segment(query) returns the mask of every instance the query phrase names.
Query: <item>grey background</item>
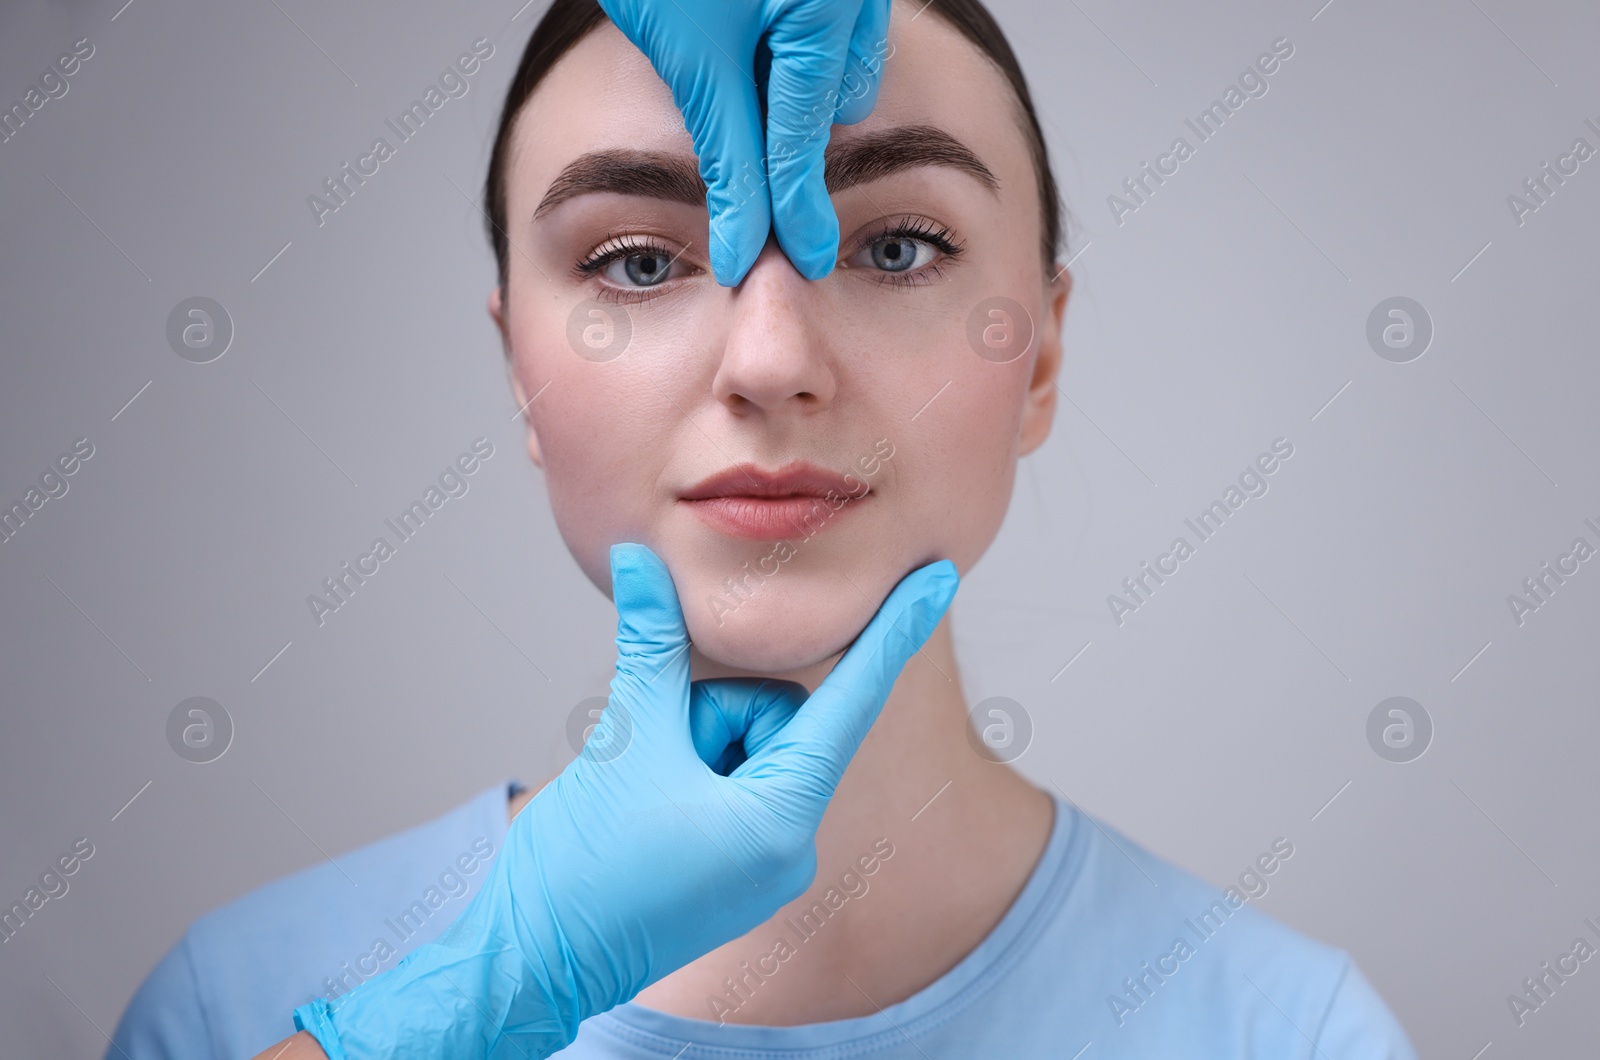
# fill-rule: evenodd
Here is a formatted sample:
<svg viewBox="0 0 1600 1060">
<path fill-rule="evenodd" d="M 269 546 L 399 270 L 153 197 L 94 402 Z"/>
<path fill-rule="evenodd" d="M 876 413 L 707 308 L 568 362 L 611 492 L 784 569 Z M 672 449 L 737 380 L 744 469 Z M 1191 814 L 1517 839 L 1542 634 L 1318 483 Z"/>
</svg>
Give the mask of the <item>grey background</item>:
<svg viewBox="0 0 1600 1060">
<path fill-rule="evenodd" d="M 954 608 L 969 701 L 1007 695 L 1031 712 L 1034 741 L 1017 765 L 1178 863 L 1225 884 L 1280 835 L 1296 845 L 1260 908 L 1353 954 L 1429 1057 L 1546 1057 L 1592 1051 L 1600 1020 L 1600 967 L 1585 967 L 1519 1029 L 1504 999 L 1600 918 L 1596 704 L 1600 561 L 1590 562 L 1519 628 L 1505 597 L 1600 519 L 1594 300 L 1600 157 L 1590 161 L 1519 227 L 1505 198 L 1600 118 L 1600 14 L 1590 4 L 1493 1 L 1170 4 L 993 0 L 1030 76 L 1075 228 L 1062 409 L 1050 441 L 1024 464 L 1008 523 Z M 0 954 L 0 1020 L 9 1056 L 96 1056 L 137 983 L 193 917 L 262 883 L 446 811 L 507 774 L 535 783 L 567 761 L 567 712 L 609 680 L 615 614 L 568 558 L 525 450 L 484 299 L 493 275 L 477 204 L 498 103 L 543 0 L 384 5 L 143 0 L 47 5 L 10 0 L 0 18 L 0 102 L 17 101 L 57 54 L 87 35 L 96 54 L 0 153 L 0 497 L 8 505 L 81 435 L 96 453 L 1 551 L 0 898 L 9 905 L 81 835 L 97 852 Z M 348 605 L 317 629 L 304 600 L 481 434 L 497 453 Z M 497 46 L 464 99 L 452 100 L 322 228 L 304 201 L 480 35 Z M 1104 600 L 1281 435 L 1296 449 L 1269 484 L 1119 629 Z M 1295 56 L 1141 208 L 1117 226 L 1105 202 L 1261 53 L 1286 35 Z M 195 294 L 221 301 L 237 331 L 225 357 L 194 365 L 166 345 L 168 311 Z M 1368 712 L 1395 694 L 1423 703 L 1436 730 L 1426 755 L 1403 765 L 1381 759 L 1365 740 Z M 1436 330 L 1424 357 L 1395 365 L 1366 345 L 1368 311 L 1396 294 L 1422 302 Z M 225 756 L 195 765 L 167 746 L 167 714 L 191 695 L 222 702 L 236 729 Z"/>
</svg>

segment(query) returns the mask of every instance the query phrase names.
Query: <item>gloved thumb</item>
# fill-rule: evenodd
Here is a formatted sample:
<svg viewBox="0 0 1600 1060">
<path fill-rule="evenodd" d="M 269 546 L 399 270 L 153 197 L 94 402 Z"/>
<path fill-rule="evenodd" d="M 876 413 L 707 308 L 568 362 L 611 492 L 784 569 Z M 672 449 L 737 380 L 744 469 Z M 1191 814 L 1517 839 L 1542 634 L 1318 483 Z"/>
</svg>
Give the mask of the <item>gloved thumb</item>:
<svg viewBox="0 0 1600 1060">
<path fill-rule="evenodd" d="M 676 588 L 665 565 L 645 544 L 621 543 L 611 546 L 612 595 L 618 614 L 616 671 L 611 684 L 611 703 L 622 703 L 635 729 L 657 721 L 682 729 L 687 723 L 689 692 L 689 640 Z"/>
</svg>

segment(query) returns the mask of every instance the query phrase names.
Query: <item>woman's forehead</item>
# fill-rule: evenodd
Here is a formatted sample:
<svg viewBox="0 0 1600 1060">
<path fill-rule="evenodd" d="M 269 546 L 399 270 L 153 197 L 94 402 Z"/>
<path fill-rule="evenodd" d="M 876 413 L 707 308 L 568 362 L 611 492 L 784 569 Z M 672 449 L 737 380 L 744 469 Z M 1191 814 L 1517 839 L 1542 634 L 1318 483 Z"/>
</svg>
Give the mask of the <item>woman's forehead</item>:
<svg viewBox="0 0 1600 1060">
<path fill-rule="evenodd" d="M 693 142 L 669 90 L 644 55 L 608 20 L 575 44 L 551 69 L 519 114 L 511 163 L 519 171 L 511 186 L 540 195 L 568 162 L 588 152 L 625 149 L 693 155 Z M 946 131 L 989 165 L 1004 185 L 1029 187 L 1026 171 L 1031 164 L 1020 129 L 1014 120 L 1015 103 L 1005 78 L 976 46 L 934 14 L 916 17 L 916 6 L 896 3 L 879 95 L 871 115 L 855 125 L 832 127 L 829 142 L 836 143 L 905 125 L 933 125 Z"/>
</svg>

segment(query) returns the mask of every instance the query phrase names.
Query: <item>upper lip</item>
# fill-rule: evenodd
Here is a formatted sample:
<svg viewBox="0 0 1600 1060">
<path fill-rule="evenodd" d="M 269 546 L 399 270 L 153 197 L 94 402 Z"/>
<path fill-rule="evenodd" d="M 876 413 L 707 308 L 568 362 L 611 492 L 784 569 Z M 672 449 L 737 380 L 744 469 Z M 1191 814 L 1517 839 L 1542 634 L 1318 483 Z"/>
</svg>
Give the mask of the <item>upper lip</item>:
<svg viewBox="0 0 1600 1060">
<path fill-rule="evenodd" d="M 855 489 L 839 474 L 803 461 L 796 461 L 775 470 L 765 470 L 752 463 L 741 463 L 710 476 L 683 493 L 680 499 L 695 500 L 734 496 L 772 498 L 791 496 L 825 497 L 829 491 L 841 494 L 856 495 L 859 491 L 859 484 Z"/>
</svg>

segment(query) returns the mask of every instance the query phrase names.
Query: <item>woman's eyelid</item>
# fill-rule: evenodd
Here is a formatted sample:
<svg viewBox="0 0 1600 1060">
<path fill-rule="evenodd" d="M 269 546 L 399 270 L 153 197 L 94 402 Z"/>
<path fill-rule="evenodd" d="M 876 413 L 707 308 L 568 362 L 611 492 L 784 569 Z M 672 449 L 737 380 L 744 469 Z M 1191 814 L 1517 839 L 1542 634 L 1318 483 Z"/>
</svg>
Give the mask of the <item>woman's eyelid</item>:
<svg viewBox="0 0 1600 1060">
<path fill-rule="evenodd" d="M 856 250 L 864 249 L 882 239 L 896 236 L 928 242 L 949 254 L 959 253 L 966 245 L 954 226 L 939 220 L 933 216 L 912 211 L 906 211 L 883 216 L 858 228 L 853 240 Z M 947 248 L 940 243 L 949 244 Z"/>
<path fill-rule="evenodd" d="M 613 230 L 580 257 L 580 262 L 586 264 L 599 262 L 603 259 L 633 254 L 664 253 L 667 257 L 676 261 L 683 261 L 692 258 L 696 243 L 692 240 L 685 240 L 646 229 L 630 230 Z"/>
</svg>

